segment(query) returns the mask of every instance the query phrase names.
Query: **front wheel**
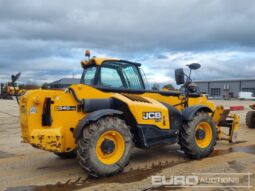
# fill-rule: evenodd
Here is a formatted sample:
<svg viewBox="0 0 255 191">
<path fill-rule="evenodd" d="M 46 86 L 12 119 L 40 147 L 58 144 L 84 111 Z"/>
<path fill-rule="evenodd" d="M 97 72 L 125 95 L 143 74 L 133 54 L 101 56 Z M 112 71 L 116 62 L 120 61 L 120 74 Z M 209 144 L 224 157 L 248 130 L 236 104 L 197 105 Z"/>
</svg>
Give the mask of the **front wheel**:
<svg viewBox="0 0 255 191">
<path fill-rule="evenodd" d="M 213 151 L 214 147 L 216 144 L 216 128 L 214 122 L 213 122 L 211 117 L 206 113 L 202 112 L 198 112 L 194 118 L 191 121 L 184 123 L 183 127 L 180 130 L 179 145 L 180 143 L 181 148 L 189 158 L 195 159 L 202 158 L 207 156 Z"/>
<path fill-rule="evenodd" d="M 94 122 L 86 126 L 83 130 L 82 136 L 78 139 L 78 143 L 77 156 L 79 163 L 82 167 L 82 168 L 90 173 L 90 175 L 97 177 L 102 176 L 107 176 L 115 174 L 121 172 L 126 165 L 128 164 L 131 153 L 133 146 L 132 136 L 129 128 L 123 120 L 117 117 L 106 117 L 100 119 L 96 122 Z"/>
</svg>

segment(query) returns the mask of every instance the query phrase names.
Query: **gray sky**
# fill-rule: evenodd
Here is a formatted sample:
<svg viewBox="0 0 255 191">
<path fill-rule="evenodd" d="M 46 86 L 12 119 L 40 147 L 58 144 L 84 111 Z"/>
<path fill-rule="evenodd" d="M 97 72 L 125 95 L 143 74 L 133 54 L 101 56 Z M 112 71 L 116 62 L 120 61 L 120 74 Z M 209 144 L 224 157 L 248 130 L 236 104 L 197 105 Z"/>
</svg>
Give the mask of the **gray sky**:
<svg viewBox="0 0 255 191">
<path fill-rule="evenodd" d="M 35 81 L 39 83 L 55 80 L 64 77 L 71 77 L 73 73 L 78 77 L 81 73 L 80 60 L 85 58 L 83 53 L 86 48 L 91 48 L 92 55 L 114 57 L 141 62 L 150 82 L 157 82 L 162 83 L 173 82 L 173 73 L 174 69 L 193 62 L 199 62 L 203 67 L 194 73 L 193 78 L 198 79 L 242 78 L 255 76 L 255 0 L 192 0 L 186 1 L 182 0 L 131 0 L 127 1 L 111 0 L 95 0 L 91 1 L 79 0 L 0 0 L 0 82 L 9 79 L 11 74 L 22 71 L 21 81 Z"/>
</svg>

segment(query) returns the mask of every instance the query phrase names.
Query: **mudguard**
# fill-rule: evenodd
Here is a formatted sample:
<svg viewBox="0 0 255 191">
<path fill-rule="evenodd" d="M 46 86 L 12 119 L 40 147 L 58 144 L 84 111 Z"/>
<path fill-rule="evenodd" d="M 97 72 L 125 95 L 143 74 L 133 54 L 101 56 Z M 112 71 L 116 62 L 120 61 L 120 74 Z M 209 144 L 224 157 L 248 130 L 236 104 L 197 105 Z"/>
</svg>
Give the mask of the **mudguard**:
<svg viewBox="0 0 255 191">
<path fill-rule="evenodd" d="M 86 125 L 90 123 L 90 122 L 94 122 L 101 118 L 105 116 L 120 115 L 121 115 L 124 113 L 118 110 L 110 109 L 102 109 L 100 110 L 99 110 L 92 112 L 87 115 L 81 120 L 80 121 L 76 127 L 74 131 L 74 136 L 77 140 L 82 133 L 82 131 L 85 126 Z"/>
<path fill-rule="evenodd" d="M 189 107 L 185 108 L 182 112 L 183 119 L 184 121 L 188 121 L 192 120 L 196 113 L 202 111 L 209 113 L 210 113 L 214 112 L 208 107 L 204 105 L 196 105 Z"/>
</svg>

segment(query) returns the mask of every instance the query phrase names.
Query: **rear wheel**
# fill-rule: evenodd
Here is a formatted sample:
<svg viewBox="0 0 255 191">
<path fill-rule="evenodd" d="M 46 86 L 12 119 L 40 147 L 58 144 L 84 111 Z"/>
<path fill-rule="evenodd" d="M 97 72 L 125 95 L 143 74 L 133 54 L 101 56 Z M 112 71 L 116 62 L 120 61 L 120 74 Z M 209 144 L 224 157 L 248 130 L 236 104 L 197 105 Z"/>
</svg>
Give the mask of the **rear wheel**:
<svg viewBox="0 0 255 191">
<path fill-rule="evenodd" d="M 107 176 L 121 172 L 126 165 L 128 164 L 131 153 L 133 146 L 132 136 L 128 127 L 123 120 L 117 117 L 106 117 L 90 124 L 83 129 L 83 134 L 78 140 L 77 158 L 82 168 L 89 172 L 93 176 L 97 177 L 102 176 Z"/>
<path fill-rule="evenodd" d="M 209 114 L 202 112 L 200 112 L 196 114 L 196 115 L 192 120 L 184 124 L 183 126 L 180 130 L 180 134 L 179 143 L 181 147 L 181 148 L 185 153 L 187 156 L 193 159 L 202 158 L 207 156 L 213 151 L 214 147 L 216 144 L 216 128 L 214 123 L 211 117 L 207 115 Z"/>
<path fill-rule="evenodd" d="M 255 111 L 249 111 L 246 115 L 246 125 L 250 128 L 255 128 Z"/>
</svg>

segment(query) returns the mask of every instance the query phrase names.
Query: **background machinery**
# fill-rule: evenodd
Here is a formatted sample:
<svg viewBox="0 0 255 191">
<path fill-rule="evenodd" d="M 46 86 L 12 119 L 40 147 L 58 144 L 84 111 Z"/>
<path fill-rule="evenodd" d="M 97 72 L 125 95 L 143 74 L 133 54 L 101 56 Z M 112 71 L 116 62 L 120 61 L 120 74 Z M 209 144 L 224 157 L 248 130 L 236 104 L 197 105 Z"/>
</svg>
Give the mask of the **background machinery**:
<svg viewBox="0 0 255 191">
<path fill-rule="evenodd" d="M 250 104 L 250 108 L 253 110 L 249 111 L 248 112 L 246 115 L 246 125 L 250 128 L 255 128 L 255 104 L 251 105 Z"/>
<path fill-rule="evenodd" d="M 10 84 L 12 83 L 8 82 L 6 83 L 1 83 L 0 86 L 1 84 L 1 88 L 0 99 L 5 99 L 12 100 L 16 93 L 18 94 L 19 90 L 20 89 L 16 86 L 14 91 L 14 87 Z"/>
<path fill-rule="evenodd" d="M 190 72 L 187 76 L 182 69 L 176 69 L 175 74 L 177 84 L 184 84 L 185 89 L 184 93 L 177 91 L 164 91 L 146 90 L 144 81 L 139 69 L 141 64 L 123 60 L 93 57 L 81 62 L 83 70 L 80 84 L 71 86 L 65 90 L 29 90 L 20 98 L 20 121 L 23 140 L 37 148 L 53 152 L 62 158 L 69 158 L 76 155 L 81 167 L 95 177 L 110 175 L 121 172 L 128 163 L 134 146 L 141 148 L 149 148 L 155 145 L 179 143 L 181 148 L 187 156 L 194 159 L 206 157 L 213 151 L 217 139 L 226 139 L 232 142 L 234 133 L 238 129 L 239 117 L 235 115 L 229 116 L 228 111 L 224 110 L 222 106 L 215 107 L 213 103 L 208 101 L 205 95 L 191 91 L 192 86 L 191 71 L 200 68 L 199 64 L 188 65 Z M 221 130 L 222 126 L 229 128 L 229 135 L 224 138 Z M 85 53 L 89 58 L 89 51 Z"/>
<path fill-rule="evenodd" d="M 12 76 L 12 80 L 11 82 L 3 83 L 0 84 L 0 99 L 7 99 L 12 100 L 13 98 L 13 97 L 21 95 L 22 92 L 23 94 L 23 90 L 19 89 L 19 88 L 15 82 L 18 79 L 21 73 L 18 73 L 18 74 L 14 76 L 13 74 Z M 14 79 L 15 76 L 17 79 Z"/>
</svg>

